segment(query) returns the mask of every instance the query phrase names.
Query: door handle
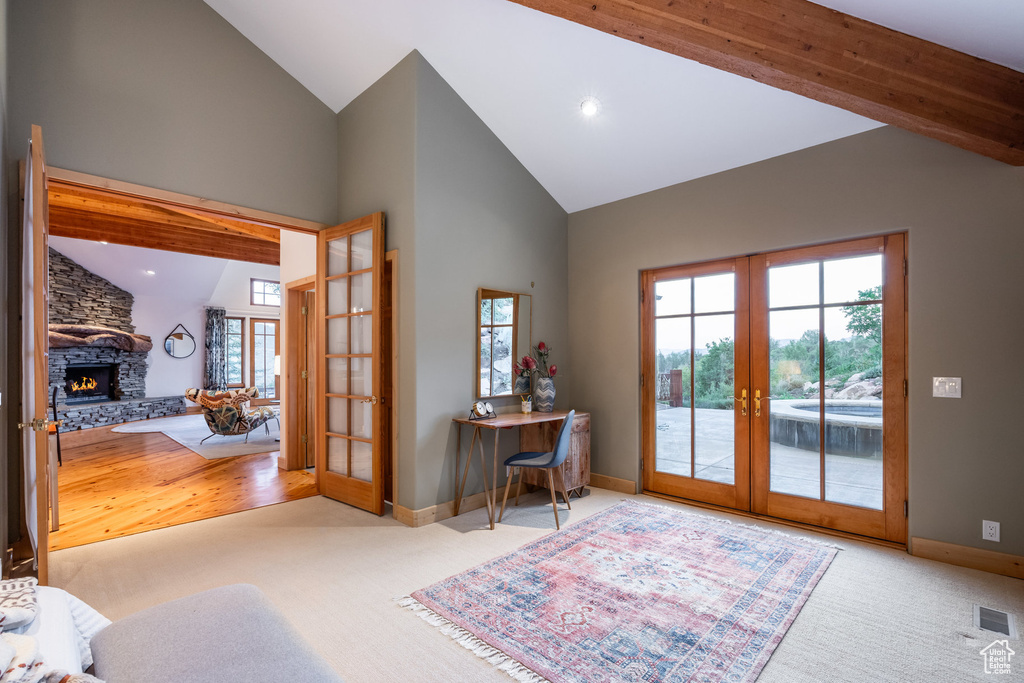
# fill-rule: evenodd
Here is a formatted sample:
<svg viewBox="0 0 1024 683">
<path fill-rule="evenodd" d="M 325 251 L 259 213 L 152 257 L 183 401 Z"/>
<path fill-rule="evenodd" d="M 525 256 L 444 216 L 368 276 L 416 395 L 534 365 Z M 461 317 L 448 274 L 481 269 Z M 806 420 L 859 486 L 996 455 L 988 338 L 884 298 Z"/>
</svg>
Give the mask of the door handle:
<svg viewBox="0 0 1024 683">
<path fill-rule="evenodd" d="M 369 403 L 372 405 L 376 405 L 378 402 L 378 397 L 374 396 L 361 400 L 363 401 L 360 402 L 365 403 Z"/>
<path fill-rule="evenodd" d="M 42 418 L 37 418 L 28 423 L 18 423 L 18 427 L 21 429 L 30 428 L 34 431 L 47 431 L 51 425 L 61 426 L 64 422 L 63 420 L 53 421 Z"/>
<path fill-rule="evenodd" d="M 734 400 L 741 403 L 741 415 L 746 417 L 747 413 L 747 389 L 743 389 L 741 392 L 741 397 L 734 397 Z"/>
<path fill-rule="evenodd" d="M 771 398 L 767 396 L 763 398 L 761 396 L 761 391 L 756 389 L 754 398 L 755 408 L 755 417 L 761 417 L 761 400 L 767 401 Z"/>
</svg>

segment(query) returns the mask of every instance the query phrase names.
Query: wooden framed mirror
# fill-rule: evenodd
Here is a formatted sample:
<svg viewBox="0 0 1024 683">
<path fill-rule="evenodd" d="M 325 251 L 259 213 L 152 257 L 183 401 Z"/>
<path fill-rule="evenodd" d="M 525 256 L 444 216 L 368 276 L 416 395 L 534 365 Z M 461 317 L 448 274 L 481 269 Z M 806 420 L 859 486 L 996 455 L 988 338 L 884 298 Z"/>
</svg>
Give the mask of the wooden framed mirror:
<svg viewBox="0 0 1024 683">
<path fill-rule="evenodd" d="M 479 287 L 476 310 L 477 330 L 476 379 L 475 394 L 481 398 L 530 394 L 530 381 L 518 381 L 512 367 L 522 356 L 530 353 L 532 329 L 532 299 L 531 295 Z"/>
</svg>

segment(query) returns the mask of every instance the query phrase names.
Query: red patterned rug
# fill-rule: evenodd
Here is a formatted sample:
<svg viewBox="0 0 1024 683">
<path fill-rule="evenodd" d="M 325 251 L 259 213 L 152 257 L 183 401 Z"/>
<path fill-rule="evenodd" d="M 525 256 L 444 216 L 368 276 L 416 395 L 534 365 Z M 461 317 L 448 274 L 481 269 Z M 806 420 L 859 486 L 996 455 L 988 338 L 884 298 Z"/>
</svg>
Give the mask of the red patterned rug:
<svg viewBox="0 0 1024 683">
<path fill-rule="evenodd" d="M 464 646 L 522 681 L 754 681 L 838 551 L 824 544 L 668 508 L 626 501 L 512 552 L 422 590 L 399 601 Z"/>
</svg>

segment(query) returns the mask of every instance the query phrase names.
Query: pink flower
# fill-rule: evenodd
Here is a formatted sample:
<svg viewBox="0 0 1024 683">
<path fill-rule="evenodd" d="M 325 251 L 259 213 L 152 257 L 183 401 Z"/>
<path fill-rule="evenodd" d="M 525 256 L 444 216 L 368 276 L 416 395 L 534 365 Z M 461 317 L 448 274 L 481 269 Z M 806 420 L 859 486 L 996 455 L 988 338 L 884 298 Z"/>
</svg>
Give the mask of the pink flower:
<svg viewBox="0 0 1024 683">
<path fill-rule="evenodd" d="M 549 367 L 549 377 L 554 378 L 557 372 L 557 366 L 553 364 Z"/>
<path fill-rule="evenodd" d="M 530 370 L 536 369 L 537 365 L 536 361 L 532 357 L 528 356 L 524 356 L 522 360 L 522 364 L 525 369 Z"/>
<path fill-rule="evenodd" d="M 547 347 L 545 343 L 542 341 L 540 341 L 537 346 L 538 352 L 543 354 L 547 351 Z"/>
</svg>

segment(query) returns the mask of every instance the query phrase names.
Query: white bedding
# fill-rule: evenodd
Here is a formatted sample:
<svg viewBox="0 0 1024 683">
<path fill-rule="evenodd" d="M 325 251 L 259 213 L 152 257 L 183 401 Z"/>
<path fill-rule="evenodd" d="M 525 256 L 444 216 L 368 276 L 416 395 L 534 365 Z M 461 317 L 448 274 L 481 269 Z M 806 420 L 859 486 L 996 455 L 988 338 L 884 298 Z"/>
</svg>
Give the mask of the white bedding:
<svg viewBox="0 0 1024 683">
<path fill-rule="evenodd" d="M 92 656 L 89 644 L 90 639 L 111 622 L 86 604 L 63 590 L 45 586 L 37 586 L 38 609 L 36 618 L 28 625 L 10 632 L 36 637 L 39 645 L 39 650 L 48 669 L 63 669 L 70 673 L 81 673 L 92 664 Z"/>
</svg>

